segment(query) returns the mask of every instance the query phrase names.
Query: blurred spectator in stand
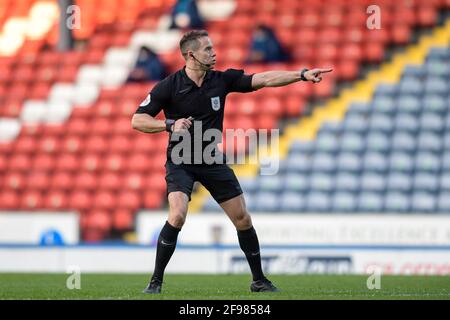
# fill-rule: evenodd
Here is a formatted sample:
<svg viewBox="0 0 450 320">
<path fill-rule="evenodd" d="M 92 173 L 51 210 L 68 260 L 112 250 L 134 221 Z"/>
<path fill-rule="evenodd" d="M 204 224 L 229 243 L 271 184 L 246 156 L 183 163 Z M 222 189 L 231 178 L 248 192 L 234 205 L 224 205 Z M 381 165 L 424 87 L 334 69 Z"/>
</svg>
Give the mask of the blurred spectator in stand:
<svg viewBox="0 0 450 320">
<path fill-rule="evenodd" d="M 282 46 L 272 29 L 267 26 L 261 24 L 256 27 L 252 37 L 252 42 L 250 52 L 246 62 L 249 63 L 257 63 L 280 62 L 284 62 L 289 60 L 289 56 L 285 49 Z"/>
<path fill-rule="evenodd" d="M 184 29 L 188 28 L 195 29 L 204 29 L 204 22 L 201 16 L 200 16 L 196 2 L 196 0 L 178 0 L 173 9 L 171 15 L 171 20 L 172 20 L 170 28 L 172 29 L 177 28 Z"/>
<path fill-rule="evenodd" d="M 156 54 L 150 49 L 146 47 L 142 47 L 139 52 L 138 56 L 137 61 L 126 82 L 137 82 L 156 81 L 161 80 L 166 77 L 166 73 L 164 64 L 160 60 Z"/>
</svg>

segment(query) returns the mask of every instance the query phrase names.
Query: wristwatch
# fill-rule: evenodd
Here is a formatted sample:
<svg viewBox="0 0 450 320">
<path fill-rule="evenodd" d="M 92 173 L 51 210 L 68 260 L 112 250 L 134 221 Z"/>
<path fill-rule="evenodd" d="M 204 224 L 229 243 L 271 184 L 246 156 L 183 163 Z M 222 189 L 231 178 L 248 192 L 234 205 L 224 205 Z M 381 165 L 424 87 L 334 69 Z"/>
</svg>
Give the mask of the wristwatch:
<svg viewBox="0 0 450 320">
<path fill-rule="evenodd" d="M 301 75 L 300 79 L 303 81 L 309 81 L 304 77 L 304 73 L 310 70 L 306 68 L 304 68 L 303 70 L 302 68 Z"/>
<path fill-rule="evenodd" d="M 166 119 L 165 121 L 166 129 L 167 132 L 172 132 L 172 125 L 176 124 L 175 123 L 175 120 L 170 119 Z"/>
</svg>

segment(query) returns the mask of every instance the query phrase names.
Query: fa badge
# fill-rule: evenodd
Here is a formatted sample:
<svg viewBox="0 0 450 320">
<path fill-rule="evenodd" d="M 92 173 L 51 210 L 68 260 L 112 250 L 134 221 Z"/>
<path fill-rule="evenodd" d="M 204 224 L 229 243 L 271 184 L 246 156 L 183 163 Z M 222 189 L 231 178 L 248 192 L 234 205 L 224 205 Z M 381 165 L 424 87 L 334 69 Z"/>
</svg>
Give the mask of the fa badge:
<svg viewBox="0 0 450 320">
<path fill-rule="evenodd" d="M 211 104 L 212 108 L 214 111 L 218 111 L 220 108 L 220 97 L 212 97 L 211 100 Z"/>
<path fill-rule="evenodd" d="M 148 105 L 151 101 L 151 96 L 149 93 L 148 95 L 144 101 L 139 105 L 142 106 L 142 107 Z"/>
</svg>

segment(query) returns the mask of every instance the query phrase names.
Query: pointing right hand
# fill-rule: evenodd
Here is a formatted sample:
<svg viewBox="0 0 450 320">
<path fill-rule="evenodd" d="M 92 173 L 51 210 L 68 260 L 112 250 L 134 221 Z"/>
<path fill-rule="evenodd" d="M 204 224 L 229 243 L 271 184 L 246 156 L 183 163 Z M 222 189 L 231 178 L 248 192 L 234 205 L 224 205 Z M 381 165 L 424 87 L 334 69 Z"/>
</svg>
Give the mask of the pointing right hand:
<svg viewBox="0 0 450 320">
<path fill-rule="evenodd" d="M 191 117 L 187 118 L 183 118 L 176 120 L 176 121 L 173 126 L 173 132 L 178 132 L 188 130 L 192 125 L 193 118 Z"/>
</svg>

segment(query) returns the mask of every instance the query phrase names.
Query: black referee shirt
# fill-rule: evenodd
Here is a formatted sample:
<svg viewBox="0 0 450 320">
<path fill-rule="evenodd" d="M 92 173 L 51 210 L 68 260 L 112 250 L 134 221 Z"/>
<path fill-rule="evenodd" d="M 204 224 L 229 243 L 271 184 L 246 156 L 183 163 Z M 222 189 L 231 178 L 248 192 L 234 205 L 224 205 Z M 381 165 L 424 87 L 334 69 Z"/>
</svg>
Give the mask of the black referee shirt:
<svg viewBox="0 0 450 320">
<path fill-rule="evenodd" d="M 223 72 L 211 70 L 207 72 L 200 88 L 187 75 L 184 68 L 167 77 L 155 85 L 149 94 L 136 111 L 136 113 L 146 113 L 154 117 L 163 109 L 166 119 L 177 120 L 183 118 L 193 117 L 195 121 L 201 122 L 202 134 L 207 130 L 214 128 L 223 131 L 224 107 L 227 94 L 233 92 L 249 92 L 253 91 L 251 84 L 253 75 L 245 75 L 243 70 L 229 69 Z M 171 152 L 174 146 L 182 141 L 175 142 L 170 136 L 167 152 L 168 159 L 171 159 Z M 207 141 L 202 143 L 202 152 L 212 141 Z M 194 125 L 188 130 L 192 137 L 194 133 Z M 192 163 L 194 163 L 194 147 L 191 148 L 192 158 Z"/>
</svg>

